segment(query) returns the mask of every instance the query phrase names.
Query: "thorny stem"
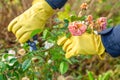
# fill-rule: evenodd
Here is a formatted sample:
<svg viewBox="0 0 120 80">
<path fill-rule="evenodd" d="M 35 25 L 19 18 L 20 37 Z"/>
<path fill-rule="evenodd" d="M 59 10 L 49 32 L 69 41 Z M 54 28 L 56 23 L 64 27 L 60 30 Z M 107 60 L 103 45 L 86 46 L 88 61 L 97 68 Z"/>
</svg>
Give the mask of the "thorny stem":
<svg viewBox="0 0 120 80">
<path fill-rule="evenodd" d="M 46 52 L 53 48 L 54 46 L 53 46 L 48 49 L 42 50 L 38 50 L 35 52 Z M 24 56 L 18 56 L 17 59 L 19 59 L 29 54 L 25 54 Z"/>
</svg>

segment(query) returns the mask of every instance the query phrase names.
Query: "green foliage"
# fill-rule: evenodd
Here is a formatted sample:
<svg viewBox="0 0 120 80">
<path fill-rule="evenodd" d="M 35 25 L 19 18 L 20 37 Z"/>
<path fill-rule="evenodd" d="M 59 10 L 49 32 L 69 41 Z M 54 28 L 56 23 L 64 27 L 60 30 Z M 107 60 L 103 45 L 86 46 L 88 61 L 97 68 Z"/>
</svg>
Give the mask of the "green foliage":
<svg viewBox="0 0 120 80">
<path fill-rule="evenodd" d="M 30 36 L 31 38 L 37 34 L 38 34 L 42 31 L 39 29 L 37 29 L 33 31 Z"/>
<path fill-rule="evenodd" d="M 114 22 L 113 21 L 112 19 L 108 19 L 107 24 L 108 22 L 107 28 L 113 27 L 110 25 Z"/>
<path fill-rule="evenodd" d="M 0 72 L 0 80 L 6 80 L 6 77 L 2 74 Z"/>
<path fill-rule="evenodd" d="M 98 80 L 109 80 L 110 78 L 111 73 L 112 75 L 112 71 L 109 71 L 103 74 L 98 76 Z"/>
<path fill-rule="evenodd" d="M 95 79 L 93 73 L 91 71 L 87 71 L 87 72 L 89 79 L 89 80 L 110 80 L 110 77 L 113 72 L 112 71 L 108 71 L 105 73 L 101 74 Z"/>
<path fill-rule="evenodd" d="M 88 71 L 87 72 L 89 79 L 90 80 L 95 80 L 93 76 L 92 72 Z"/>
<path fill-rule="evenodd" d="M 31 61 L 32 60 L 28 59 L 24 61 L 22 65 L 22 67 L 23 71 L 27 70 L 31 64 Z"/>
<path fill-rule="evenodd" d="M 58 14 L 58 17 L 60 20 L 69 19 L 69 15 L 71 10 L 71 8 L 69 4 L 66 4 L 65 7 L 65 11 L 56 13 Z"/>
<path fill-rule="evenodd" d="M 63 74 L 67 72 L 68 68 L 68 64 L 65 62 L 61 62 L 60 65 L 60 73 Z"/>
</svg>

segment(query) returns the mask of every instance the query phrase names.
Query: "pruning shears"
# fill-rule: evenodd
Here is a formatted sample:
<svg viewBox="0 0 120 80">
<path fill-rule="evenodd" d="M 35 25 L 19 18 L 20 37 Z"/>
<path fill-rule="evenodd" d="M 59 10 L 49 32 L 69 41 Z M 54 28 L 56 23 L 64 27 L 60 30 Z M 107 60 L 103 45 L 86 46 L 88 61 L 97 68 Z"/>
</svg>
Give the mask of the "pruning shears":
<svg viewBox="0 0 120 80">
<path fill-rule="evenodd" d="M 30 47 L 29 49 L 30 51 L 34 51 L 37 50 L 37 45 L 38 41 L 36 40 L 38 40 L 38 36 L 36 35 L 34 36 L 33 36 L 32 40 L 28 40 L 27 42 Z"/>
</svg>

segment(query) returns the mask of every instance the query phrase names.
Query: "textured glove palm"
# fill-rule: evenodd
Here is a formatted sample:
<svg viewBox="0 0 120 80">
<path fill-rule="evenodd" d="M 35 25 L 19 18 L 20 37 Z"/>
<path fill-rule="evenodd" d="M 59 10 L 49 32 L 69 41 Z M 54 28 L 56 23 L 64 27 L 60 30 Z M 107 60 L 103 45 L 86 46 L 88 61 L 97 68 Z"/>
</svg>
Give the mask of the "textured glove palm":
<svg viewBox="0 0 120 80">
<path fill-rule="evenodd" d="M 30 40 L 30 36 L 33 31 L 39 29 L 41 31 L 43 30 L 46 20 L 52 15 L 54 11 L 45 0 L 36 0 L 32 6 L 33 7 L 31 7 L 22 14 L 21 15 L 17 17 L 13 20 L 11 22 L 8 26 L 8 31 L 12 31 L 16 36 L 16 38 L 20 41 L 18 42 L 23 43 L 26 42 L 29 38 Z"/>
<path fill-rule="evenodd" d="M 82 34 L 84 35 L 78 36 L 71 36 L 70 38 L 66 38 L 66 36 L 62 37 L 59 38 L 57 43 L 59 44 L 57 45 L 64 45 L 62 46 L 64 51 L 66 52 L 65 56 L 67 57 L 65 58 L 71 58 L 69 57 L 80 55 L 78 54 L 82 54 L 89 55 L 87 54 L 91 55 L 95 55 L 95 54 L 99 55 L 101 59 L 102 59 L 105 49 L 101 41 L 101 39 L 100 35 L 97 35 L 93 33 L 92 34 L 86 33 Z"/>
</svg>

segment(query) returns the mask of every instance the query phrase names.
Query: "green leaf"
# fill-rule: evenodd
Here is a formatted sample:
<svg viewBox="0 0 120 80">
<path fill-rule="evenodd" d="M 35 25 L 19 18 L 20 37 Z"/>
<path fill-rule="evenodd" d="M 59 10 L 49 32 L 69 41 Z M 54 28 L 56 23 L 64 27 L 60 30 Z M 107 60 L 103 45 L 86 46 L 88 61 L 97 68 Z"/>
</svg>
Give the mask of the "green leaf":
<svg viewBox="0 0 120 80">
<path fill-rule="evenodd" d="M 46 30 L 48 29 L 44 30 L 43 34 L 43 38 L 46 39 L 50 34 L 48 30 Z"/>
<path fill-rule="evenodd" d="M 22 65 L 22 67 L 23 71 L 27 70 L 29 67 L 31 63 L 31 61 L 32 60 L 28 59 L 24 61 Z"/>
<path fill-rule="evenodd" d="M 112 26 L 108 24 L 107 27 L 107 28 L 111 28 Z"/>
<path fill-rule="evenodd" d="M 99 75 L 98 78 L 98 80 L 102 80 L 102 75 Z"/>
<path fill-rule="evenodd" d="M 15 78 L 15 80 L 20 80 L 19 77 L 19 73 L 15 71 L 14 71 L 13 75 Z"/>
<path fill-rule="evenodd" d="M 23 47 L 26 51 L 29 47 L 28 43 L 24 43 L 22 47 Z"/>
<path fill-rule="evenodd" d="M 63 74 L 67 72 L 68 68 L 68 64 L 65 62 L 61 62 L 60 65 L 60 73 Z"/>
<path fill-rule="evenodd" d="M 13 66 L 17 61 L 17 59 L 16 58 L 12 58 L 11 60 L 10 58 L 9 65 L 9 66 Z"/>
<path fill-rule="evenodd" d="M 52 69 L 55 73 L 58 69 L 57 68 L 57 66 L 52 66 Z"/>
<path fill-rule="evenodd" d="M 76 15 L 74 15 L 70 16 L 70 18 L 71 22 L 76 21 L 78 19 Z"/>
<path fill-rule="evenodd" d="M 113 21 L 114 20 L 110 19 L 106 22 L 108 22 L 108 24 L 112 23 Z"/>
<path fill-rule="evenodd" d="M 105 73 L 103 77 L 103 80 L 109 80 L 110 78 L 110 76 L 112 72 L 110 71 L 109 71 Z"/>
<path fill-rule="evenodd" d="M 71 7 L 70 4 L 66 4 L 65 6 L 65 10 L 66 12 L 70 12 L 71 11 Z"/>
<path fill-rule="evenodd" d="M 7 68 L 6 64 L 4 62 L 0 62 L 0 72 L 4 72 Z M 1 79 L 0 78 L 0 80 L 1 80 Z"/>
<path fill-rule="evenodd" d="M 70 38 L 71 34 L 69 31 L 67 34 L 66 32 L 66 37 L 69 38 Z"/>
<path fill-rule="evenodd" d="M 41 32 L 41 30 L 39 29 L 37 29 L 33 31 L 30 36 L 31 38 L 37 34 Z"/>
<path fill-rule="evenodd" d="M 34 80 L 38 80 L 38 78 L 36 77 L 34 77 Z"/>
<path fill-rule="evenodd" d="M 93 72 L 87 71 L 88 77 L 89 75 L 89 80 L 95 80 L 92 73 Z"/>
<path fill-rule="evenodd" d="M 5 54 L 2 56 L 3 59 L 7 59 L 9 55 L 10 54 Z"/>
<path fill-rule="evenodd" d="M 92 31 L 92 30 L 89 26 L 87 29 L 87 33 L 91 33 Z"/>
<path fill-rule="evenodd" d="M 3 76 L 4 75 L 0 74 L 0 80 L 4 80 Z"/>
<path fill-rule="evenodd" d="M 69 19 L 70 11 L 71 13 L 71 8 L 69 4 L 66 4 L 65 6 L 65 10 L 61 12 L 56 13 L 58 14 L 58 17 L 61 22 L 62 21 L 66 18 L 67 19 Z"/>
<path fill-rule="evenodd" d="M 65 59 L 68 63 L 72 65 L 73 64 L 71 60 L 70 59 L 66 59 L 65 57 Z"/>
<path fill-rule="evenodd" d="M 72 58 L 69 60 L 73 63 L 79 63 L 79 60 L 73 57 L 74 58 Z"/>
<path fill-rule="evenodd" d="M 87 16 L 84 16 L 80 17 L 80 20 L 83 21 L 87 18 Z"/>
<path fill-rule="evenodd" d="M 7 80 L 5 76 L 4 75 L 0 73 L 0 80 Z"/>
<path fill-rule="evenodd" d="M 64 27 L 66 27 L 67 28 L 69 24 L 69 20 L 68 19 L 64 19 L 65 25 L 64 23 Z"/>
</svg>

